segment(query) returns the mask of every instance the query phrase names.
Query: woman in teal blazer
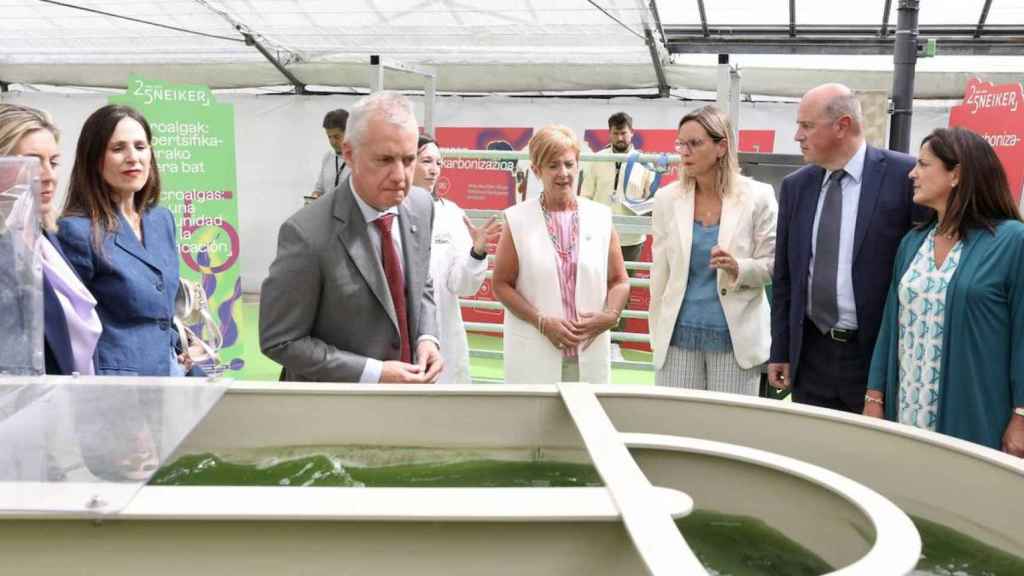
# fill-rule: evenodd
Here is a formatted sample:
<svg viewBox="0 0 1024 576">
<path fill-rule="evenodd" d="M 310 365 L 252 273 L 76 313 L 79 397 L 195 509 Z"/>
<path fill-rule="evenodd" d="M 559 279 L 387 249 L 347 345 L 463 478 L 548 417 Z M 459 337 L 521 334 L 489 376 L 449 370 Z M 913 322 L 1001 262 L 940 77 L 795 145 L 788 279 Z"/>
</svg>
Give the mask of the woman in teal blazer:
<svg viewBox="0 0 1024 576">
<path fill-rule="evenodd" d="M 178 254 L 174 221 L 170 211 L 159 205 L 160 184 L 156 161 L 151 148 L 151 130 L 145 118 L 131 107 L 108 105 L 96 111 L 87 119 L 79 139 L 63 218 L 59 222 L 59 240 L 67 259 L 97 300 L 97 307 L 104 330 L 97 346 L 96 374 L 165 376 L 181 374 L 173 348 L 177 340 L 172 322 L 179 272 Z"/>
<path fill-rule="evenodd" d="M 930 429 L 1024 457 L 1024 223 L 1009 190 L 1006 173 L 990 145 L 980 136 L 962 128 L 937 129 L 924 139 L 916 166 L 909 176 L 914 182 L 914 202 L 934 209 L 937 217 L 908 233 L 899 247 L 879 338 L 874 350 L 864 414 Z"/>
</svg>

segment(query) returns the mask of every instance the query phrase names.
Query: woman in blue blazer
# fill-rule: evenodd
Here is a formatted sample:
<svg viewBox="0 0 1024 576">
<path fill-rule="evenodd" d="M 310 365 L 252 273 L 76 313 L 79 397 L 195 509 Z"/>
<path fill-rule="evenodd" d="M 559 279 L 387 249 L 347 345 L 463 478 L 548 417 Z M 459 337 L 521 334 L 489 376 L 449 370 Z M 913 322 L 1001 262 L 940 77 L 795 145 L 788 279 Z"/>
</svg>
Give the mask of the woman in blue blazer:
<svg viewBox="0 0 1024 576">
<path fill-rule="evenodd" d="M 20 156 L 36 158 L 39 162 L 39 217 L 43 235 L 37 246 L 43 268 L 44 355 L 45 371 L 49 374 L 92 374 L 94 369 L 94 352 L 102 328 L 96 309 L 96 301 L 68 264 L 56 237 L 56 220 L 53 200 L 57 185 L 57 168 L 60 157 L 58 129 L 47 112 L 24 106 L 13 104 L 0 104 L 0 156 Z"/>
<path fill-rule="evenodd" d="M 963 128 L 937 129 L 924 139 L 915 169 L 909 174 L 914 183 L 914 203 L 935 209 L 935 218 L 907 234 L 900 245 L 869 377 L 864 413 L 943 433 L 1024 457 L 1024 272 L 1024 222 L 1010 192 L 1005 171 L 991 146 L 980 136 Z"/>
<path fill-rule="evenodd" d="M 159 205 L 160 181 L 156 161 L 151 148 L 151 129 L 145 118 L 131 107 L 108 105 L 96 111 L 86 120 L 79 139 L 63 217 L 59 222 L 59 239 L 67 258 L 96 298 L 104 330 L 98 344 L 96 373 L 100 374 L 158 376 L 181 375 L 179 359 L 174 350 L 177 338 L 172 323 L 179 271 L 174 220 L 170 211 Z"/>
</svg>

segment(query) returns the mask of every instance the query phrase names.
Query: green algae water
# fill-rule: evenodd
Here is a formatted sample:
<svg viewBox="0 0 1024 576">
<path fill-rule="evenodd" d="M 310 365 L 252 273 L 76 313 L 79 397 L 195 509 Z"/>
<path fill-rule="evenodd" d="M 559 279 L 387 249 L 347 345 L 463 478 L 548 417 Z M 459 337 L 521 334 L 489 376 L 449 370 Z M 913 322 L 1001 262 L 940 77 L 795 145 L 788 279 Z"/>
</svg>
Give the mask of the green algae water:
<svg viewBox="0 0 1024 576">
<path fill-rule="evenodd" d="M 158 471 L 149 483 L 155 485 L 301 486 L 340 487 L 575 487 L 602 486 L 601 478 L 583 454 L 558 454 L 564 461 L 536 451 L 501 451 L 483 452 L 396 448 L 333 447 L 320 449 L 279 448 L 232 454 L 188 454 Z M 699 509 L 675 522 L 691 547 L 713 576 L 812 576 L 835 570 L 808 550 L 756 518 L 723 514 Z M 912 576 L 1024 576 L 1024 561 L 987 546 L 963 534 L 922 519 L 914 518 L 924 544 L 922 557 Z"/>
</svg>

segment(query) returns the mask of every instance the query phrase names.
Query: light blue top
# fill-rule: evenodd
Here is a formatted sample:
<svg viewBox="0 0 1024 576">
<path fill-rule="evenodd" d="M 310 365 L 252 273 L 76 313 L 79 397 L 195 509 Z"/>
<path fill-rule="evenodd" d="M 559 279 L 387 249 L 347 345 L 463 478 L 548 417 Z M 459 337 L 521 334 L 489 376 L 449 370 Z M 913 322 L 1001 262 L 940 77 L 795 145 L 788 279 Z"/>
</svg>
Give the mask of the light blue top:
<svg viewBox="0 0 1024 576">
<path fill-rule="evenodd" d="M 705 226 L 695 219 L 693 229 L 688 280 L 682 304 L 679 311 L 671 341 L 671 345 L 684 349 L 711 352 L 732 352 L 732 347 L 727 322 L 717 292 L 717 271 L 710 267 L 710 251 L 718 242 L 719 225 Z"/>
<path fill-rule="evenodd" d="M 934 254 L 934 227 L 912 261 L 910 267 L 898 282 L 899 314 L 898 346 L 899 370 L 899 419 L 901 423 L 935 431 L 937 424 L 946 295 L 950 280 L 958 266 L 962 243 L 957 241 L 940 268 L 936 266 Z"/>
<path fill-rule="evenodd" d="M 858 150 L 843 168 L 847 175 L 841 180 L 842 200 L 842 215 L 838 261 L 837 287 L 836 292 L 839 316 L 836 327 L 841 329 L 852 330 L 858 329 L 857 315 L 852 274 L 856 227 L 866 152 L 866 143 L 862 143 Z M 813 225 L 810 260 L 807 277 L 808 294 L 807 299 L 807 313 L 810 314 L 810 309 L 814 264 L 814 256 L 820 218 L 829 181 L 832 171 L 826 170 L 818 200 Z"/>
</svg>

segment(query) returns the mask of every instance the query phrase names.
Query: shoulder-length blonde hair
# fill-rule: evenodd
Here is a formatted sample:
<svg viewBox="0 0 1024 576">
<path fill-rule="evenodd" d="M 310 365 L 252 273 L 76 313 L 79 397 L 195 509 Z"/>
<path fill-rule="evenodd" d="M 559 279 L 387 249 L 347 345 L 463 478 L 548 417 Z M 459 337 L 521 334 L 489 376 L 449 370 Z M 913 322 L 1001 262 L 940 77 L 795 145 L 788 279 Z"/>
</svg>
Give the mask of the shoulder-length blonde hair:
<svg viewBox="0 0 1024 576">
<path fill-rule="evenodd" d="M 24 137 L 41 130 L 48 130 L 59 144 L 60 132 L 48 112 L 25 106 L 14 104 L 0 104 L 0 156 L 10 156 Z M 56 231 L 56 210 L 52 209 L 42 214 L 42 226 L 46 231 Z"/>
<path fill-rule="evenodd" d="M 550 124 L 542 128 L 531 137 L 528 146 L 530 161 L 533 167 L 538 170 L 547 162 L 566 151 L 573 151 L 578 161 L 581 150 L 579 142 L 574 132 L 565 125 Z"/>
<path fill-rule="evenodd" d="M 736 184 L 740 173 L 736 144 L 734 139 L 732 126 L 728 116 L 715 105 L 708 105 L 687 114 L 679 121 L 678 129 L 688 122 L 695 122 L 702 127 L 714 143 L 727 142 L 727 150 L 718 161 L 716 182 L 719 192 L 723 196 L 728 195 Z M 695 186 L 695 178 L 684 173 L 683 177 L 687 186 Z"/>
</svg>

